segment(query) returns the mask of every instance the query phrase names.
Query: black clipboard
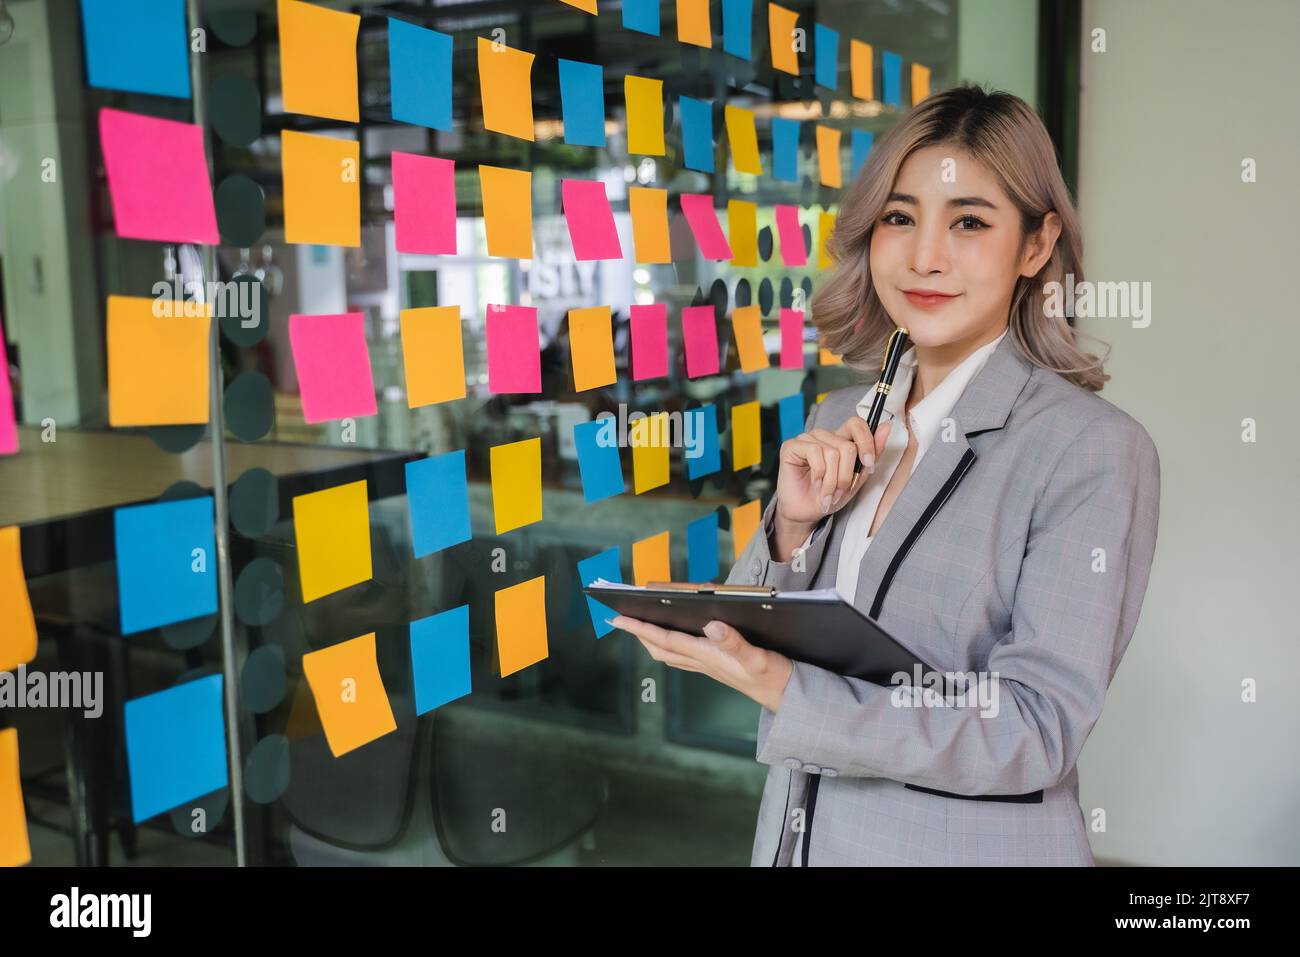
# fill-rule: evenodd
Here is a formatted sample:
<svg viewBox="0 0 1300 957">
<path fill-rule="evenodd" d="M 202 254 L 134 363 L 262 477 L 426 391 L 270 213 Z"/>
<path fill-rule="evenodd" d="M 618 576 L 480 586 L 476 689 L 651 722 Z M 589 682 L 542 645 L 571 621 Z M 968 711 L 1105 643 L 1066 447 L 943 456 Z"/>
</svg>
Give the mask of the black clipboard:
<svg viewBox="0 0 1300 957">
<path fill-rule="evenodd" d="M 925 674 L 934 673 L 928 664 L 909 651 L 870 618 L 842 599 L 826 600 L 795 591 L 778 592 L 775 587 L 655 582 L 636 590 L 623 587 L 604 587 L 599 580 L 582 588 L 585 594 L 629 617 L 697 635 L 710 620 L 721 620 L 733 626 L 751 643 L 839 674 L 888 685 L 892 676 L 903 671 L 911 682 L 918 665 Z"/>
</svg>

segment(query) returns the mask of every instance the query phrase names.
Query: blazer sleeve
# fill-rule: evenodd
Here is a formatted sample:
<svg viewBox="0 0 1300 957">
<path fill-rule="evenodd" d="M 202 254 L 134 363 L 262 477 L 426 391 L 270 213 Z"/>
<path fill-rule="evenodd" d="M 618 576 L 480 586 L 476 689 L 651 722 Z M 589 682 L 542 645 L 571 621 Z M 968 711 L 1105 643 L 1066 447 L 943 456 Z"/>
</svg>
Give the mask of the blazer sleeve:
<svg viewBox="0 0 1300 957">
<path fill-rule="evenodd" d="M 959 794 L 1022 794 L 1054 786 L 1071 771 L 1101 711 L 1106 691 L 1135 627 L 1150 571 L 1157 534 L 1160 466 L 1154 445 L 1142 426 L 1122 412 L 1102 416 L 1085 426 L 1054 465 L 1034 507 L 1011 612 L 1011 630 L 991 649 L 986 670 L 997 675 L 997 712 L 974 703 L 937 707 L 917 706 L 912 695 L 797 662 L 776 713 L 764 708 L 759 723 L 758 761 L 776 765 L 793 758 L 838 775 L 880 777 Z"/>
</svg>

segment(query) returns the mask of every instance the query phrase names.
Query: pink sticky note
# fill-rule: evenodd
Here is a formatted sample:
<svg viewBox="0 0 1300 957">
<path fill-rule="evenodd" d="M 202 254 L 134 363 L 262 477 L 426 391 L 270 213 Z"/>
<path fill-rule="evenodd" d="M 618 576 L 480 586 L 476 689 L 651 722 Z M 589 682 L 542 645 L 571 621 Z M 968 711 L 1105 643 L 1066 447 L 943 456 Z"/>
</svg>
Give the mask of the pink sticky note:
<svg viewBox="0 0 1300 957">
<path fill-rule="evenodd" d="M 564 179 L 561 184 L 563 209 L 577 260 L 621 259 L 622 253 L 613 215 L 606 193 L 605 183 L 597 180 Z"/>
<path fill-rule="evenodd" d="M 718 374 L 720 368 L 715 308 L 711 305 L 683 307 L 682 318 L 683 337 L 685 350 L 687 378 Z"/>
<path fill-rule="evenodd" d="M 292 314 L 289 319 L 289 338 L 299 385 L 305 421 L 309 424 L 377 414 L 376 396 L 364 330 L 364 314 L 360 312 L 334 315 L 312 315 Z"/>
<path fill-rule="evenodd" d="M 630 306 L 633 381 L 668 376 L 667 333 L 667 306 L 663 303 L 643 305 Z"/>
<path fill-rule="evenodd" d="M 711 260 L 729 260 L 734 257 L 731 248 L 718 219 L 712 196 L 707 194 L 695 194 L 683 193 L 680 197 L 681 207 L 703 256 Z"/>
<path fill-rule="evenodd" d="M 0 456 L 19 452 L 19 443 L 11 389 L 3 324 L 0 322 Z"/>
<path fill-rule="evenodd" d="M 453 254 L 457 253 L 456 230 L 456 202 L 454 178 L 455 162 L 451 160 L 395 151 L 392 155 L 392 169 L 396 251 L 405 253 L 428 254 Z"/>
<path fill-rule="evenodd" d="M 805 266 L 807 262 L 807 250 L 798 217 L 798 207 L 790 205 L 775 205 L 774 210 L 775 220 L 778 233 L 781 259 L 786 267 Z"/>
<path fill-rule="evenodd" d="M 491 393 L 541 393 L 540 351 L 537 314 L 536 307 L 500 305 L 488 305 L 486 320 L 486 333 L 488 368 L 488 388 Z"/>
<path fill-rule="evenodd" d="M 104 108 L 99 113 L 100 138 L 117 233 L 120 237 L 167 242 L 215 244 L 219 242 L 212 189 L 204 152 L 202 128 L 196 125 Z"/>
<path fill-rule="evenodd" d="M 780 326 L 781 344 L 780 369 L 804 369 L 803 345 L 804 311 L 782 308 L 780 312 Z"/>
</svg>

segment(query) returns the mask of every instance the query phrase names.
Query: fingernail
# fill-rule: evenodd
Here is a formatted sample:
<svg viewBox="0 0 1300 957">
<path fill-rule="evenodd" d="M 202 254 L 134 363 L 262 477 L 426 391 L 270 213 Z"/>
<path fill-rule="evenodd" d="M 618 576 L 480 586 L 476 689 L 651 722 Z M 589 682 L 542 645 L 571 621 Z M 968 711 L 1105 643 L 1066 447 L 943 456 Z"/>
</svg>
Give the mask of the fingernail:
<svg viewBox="0 0 1300 957">
<path fill-rule="evenodd" d="M 723 631 L 719 624 L 715 621 L 710 621 L 703 629 L 705 636 L 712 640 L 717 641 L 722 640 L 723 636 Z"/>
<path fill-rule="evenodd" d="M 845 491 L 841 490 L 842 491 L 837 492 L 834 497 L 830 504 L 832 508 L 836 506 L 843 496 Z"/>
<path fill-rule="evenodd" d="M 828 495 L 823 497 L 822 502 L 822 507 L 821 509 L 823 513 L 828 512 L 831 504 L 831 496 Z"/>
</svg>

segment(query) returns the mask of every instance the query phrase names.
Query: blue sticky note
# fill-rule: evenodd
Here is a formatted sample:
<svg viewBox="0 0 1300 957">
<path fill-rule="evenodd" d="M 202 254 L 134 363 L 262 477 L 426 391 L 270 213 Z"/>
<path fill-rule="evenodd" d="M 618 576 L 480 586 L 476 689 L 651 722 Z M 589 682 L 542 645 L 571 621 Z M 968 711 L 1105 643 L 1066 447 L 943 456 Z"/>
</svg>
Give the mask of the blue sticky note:
<svg viewBox="0 0 1300 957">
<path fill-rule="evenodd" d="M 453 36 L 390 18 L 388 24 L 390 78 L 391 82 L 391 112 L 394 120 L 440 130 L 450 130 L 452 126 L 452 64 Z"/>
<path fill-rule="evenodd" d="M 712 102 L 681 96 L 678 101 L 684 148 L 684 164 L 687 168 L 710 173 L 714 172 L 713 113 Z"/>
<path fill-rule="evenodd" d="M 424 714 L 442 705 L 471 693 L 469 608 L 466 604 L 410 623 L 410 655 L 416 714 Z"/>
<path fill-rule="evenodd" d="M 804 431 L 805 420 L 804 401 L 802 393 L 796 393 L 779 400 L 778 405 L 780 433 L 780 441 L 784 442 Z"/>
<path fill-rule="evenodd" d="M 133 821 L 137 823 L 223 788 L 228 784 L 226 748 L 222 703 L 223 675 L 216 674 L 193 680 L 153 694 L 127 701 L 124 707 L 126 745 Z"/>
<path fill-rule="evenodd" d="M 716 408 L 712 403 L 685 411 L 683 418 L 684 432 L 689 439 L 685 446 L 684 453 L 688 479 L 692 480 L 715 473 L 721 469 L 720 448 Z"/>
<path fill-rule="evenodd" d="M 814 42 L 815 70 L 815 80 L 816 84 L 833 89 L 837 88 L 838 80 L 839 33 L 819 23 L 815 23 Z"/>
<path fill-rule="evenodd" d="M 81 0 L 83 37 L 89 86 L 99 88 L 190 99 L 189 41 L 184 0 Z"/>
<path fill-rule="evenodd" d="M 661 32 L 660 21 L 659 0 L 623 0 L 622 9 L 622 22 L 624 28 L 659 37 Z"/>
<path fill-rule="evenodd" d="M 798 182 L 798 147 L 801 125 L 799 121 L 774 116 L 771 120 L 771 127 L 773 162 L 773 175 L 775 179 L 788 182 Z"/>
<path fill-rule="evenodd" d="M 415 557 L 422 557 L 472 538 L 466 474 L 466 455 L 464 449 L 405 463 L 407 498 L 412 530 L 412 543 Z"/>
<path fill-rule="evenodd" d="M 874 135 L 871 131 L 851 130 L 851 139 L 852 158 L 851 163 L 852 175 L 856 176 L 862 165 L 866 161 L 873 146 Z"/>
<path fill-rule="evenodd" d="M 687 538 L 688 562 L 687 581 L 693 583 L 710 581 L 719 575 L 718 516 L 716 512 L 711 513 L 687 524 Z"/>
<path fill-rule="evenodd" d="M 217 612 L 216 556 L 214 530 L 214 504 L 209 496 L 120 508 L 113 513 L 121 626 L 124 635 Z"/>
<path fill-rule="evenodd" d="M 599 577 L 612 582 L 622 582 L 619 559 L 619 548 L 612 548 L 585 558 L 577 563 L 580 585 L 586 587 Z M 611 618 L 619 614 L 616 610 L 584 594 L 597 639 L 614 630 L 613 626 L 606 623 L 606 618 Z"/>
<path fill-rule="evenodd" d="M 726 53 L 747 60 L 752 60 L 753 8 L 753 0 L 723 0 L 722 8 L 723 30 L 723 48 Z"/>
<path fill-rule="evenodd" d="M 603 417 L 592 421 L 578 424 L 574 426 L 574 438 L 585 501 L 591 503 L 624 493 L 624 481 L 620 461 L 614 417 Z"/>
<path fill-rule="evenodd" d="M 901 75 L 902 69 L 902 57 L 898 54 L 887 51 L 881 51 L 883 99 L 884 104 L 902 107 Z"/>
<path fill-rule="evenodd" d="M 565 143 L 573 145 L 604 147 L 606 143 L 603 68 L 600 65 L 564 59 L 559 59 L 559 70 Z"/>
</svg>

